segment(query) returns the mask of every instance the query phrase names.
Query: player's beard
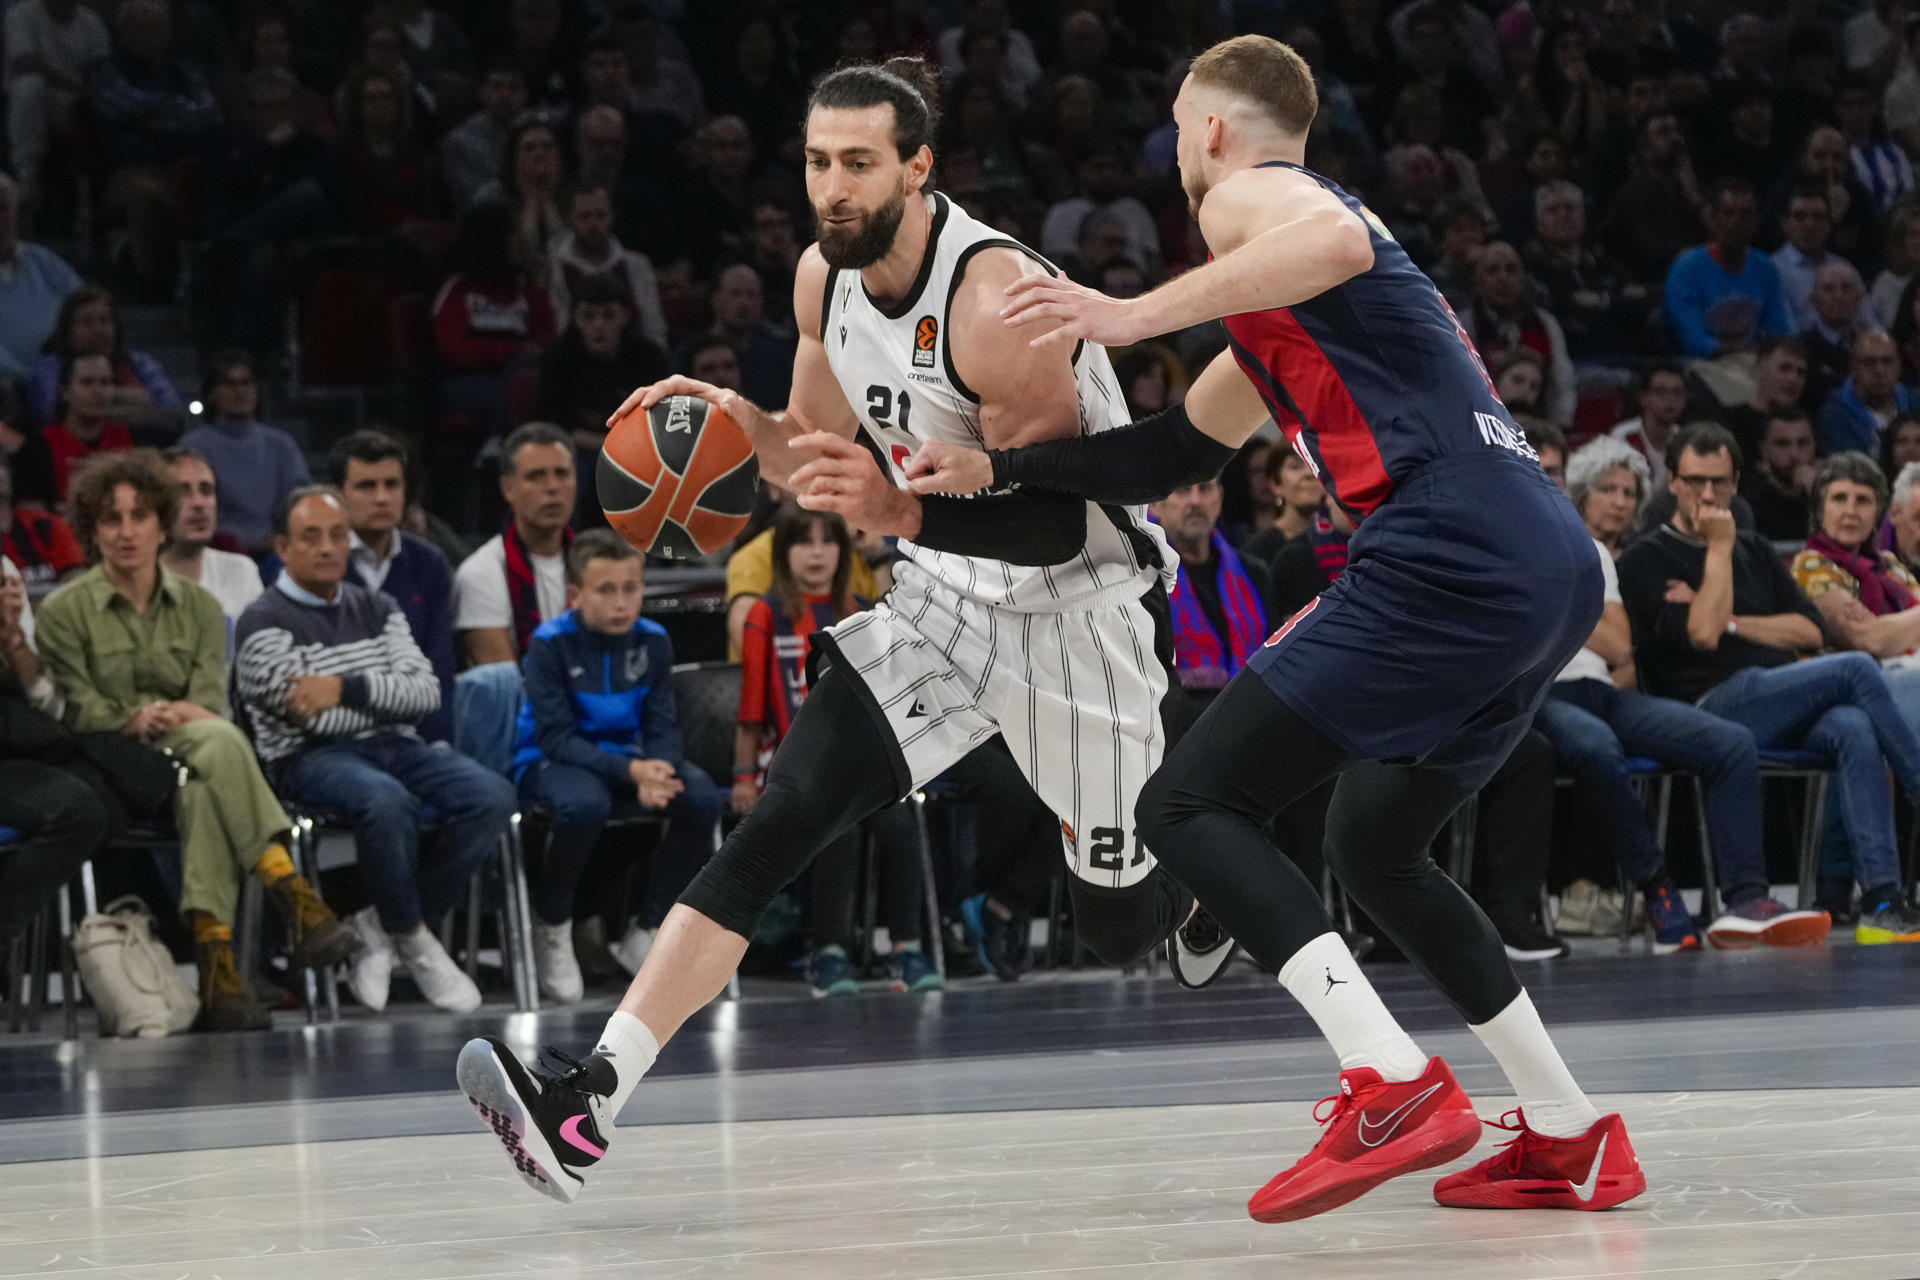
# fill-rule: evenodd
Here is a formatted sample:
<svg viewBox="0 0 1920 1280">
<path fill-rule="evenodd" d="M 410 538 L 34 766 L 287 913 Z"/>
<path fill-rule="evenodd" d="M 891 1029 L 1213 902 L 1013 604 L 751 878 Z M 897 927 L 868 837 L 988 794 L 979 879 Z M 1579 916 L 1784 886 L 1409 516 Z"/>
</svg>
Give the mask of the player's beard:
<svg viewBox="0 0 1920 1280">
<path fill-rule="evenodd" d="M 839 269 L 863 269 L 881 260 L 890 252 L 904 213 L 906 195 L 903 174 L 892 196 L 884 203 L 851 226 L 831 224 L 823 220 L 816 208 L 816 238 L 822 256 L 829 266 Z"/>
</svg>

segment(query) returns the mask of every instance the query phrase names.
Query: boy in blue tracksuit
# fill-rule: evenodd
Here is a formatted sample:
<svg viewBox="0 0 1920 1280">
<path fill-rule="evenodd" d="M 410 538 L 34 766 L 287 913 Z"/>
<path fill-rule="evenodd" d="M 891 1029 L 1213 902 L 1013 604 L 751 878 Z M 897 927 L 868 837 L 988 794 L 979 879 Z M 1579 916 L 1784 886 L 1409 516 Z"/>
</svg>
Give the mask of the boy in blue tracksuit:
<svg viewBox="0 0 1920 1280">
<path fill-rule="evenodd" d="M 607 529 L 578 536 L 566 557 L 568 611 L 536 629 L 523 662 L 525 697 L 518 721 L 513 768 L 523 806 L 549 815 L 550 841 L 531 888 L 539 980 L 543 992 L 559 1002 L 580 999 L 584 986 L 570 939 L 576 886 L 607 821 L 617 811 L 665 812 L 670 828 L 650 861 L 647 890 L 632 931 L 622 944 L 634 967 L 662 918 L 713 850 L 713 830 L 727 796 L 705 772 L 684 758 L 683 738 L 676 717 L 670 641 L 661 626 L 641 618 L 642 564 L 638 551 Z"/>
</svg>

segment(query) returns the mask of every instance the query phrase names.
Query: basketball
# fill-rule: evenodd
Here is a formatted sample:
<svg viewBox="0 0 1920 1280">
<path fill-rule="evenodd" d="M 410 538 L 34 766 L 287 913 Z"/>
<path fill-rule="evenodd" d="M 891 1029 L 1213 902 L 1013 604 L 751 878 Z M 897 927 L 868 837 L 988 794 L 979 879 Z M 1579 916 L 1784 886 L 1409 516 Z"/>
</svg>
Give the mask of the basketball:
<svg viewBox="0 0 1920 1280">
<path fill-rule="evenodd" d="M 649 410 L 629 410 L 611 426 L 596 466 L 597 497 L 612 528 L 648 554 L 677 559 L 693 558 L 720 549 L 739 534 L 755 504 L 759 481 L 753 450 L 744 432 L 724 412 L 695 397 L 675 396 L 662 399 Z"/>
</svg>

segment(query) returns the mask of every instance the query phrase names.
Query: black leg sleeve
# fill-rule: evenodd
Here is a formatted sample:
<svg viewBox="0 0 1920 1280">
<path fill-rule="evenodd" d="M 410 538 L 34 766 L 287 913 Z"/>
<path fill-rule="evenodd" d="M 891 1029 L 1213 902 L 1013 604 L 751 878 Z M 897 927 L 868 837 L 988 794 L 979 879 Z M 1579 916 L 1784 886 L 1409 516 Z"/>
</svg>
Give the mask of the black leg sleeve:
<svg viewBox="0 0 1920 1280">
<path fill-rule="evenodd" d="M 1265 837 L 1266 826 L 1274 815 L 1329 779 L 1350 762 L 1341 750 L 1284 704 L 1258 678 L 1243 674 L 1222 690 L 1144 788 L 1137 805 L 1138 828 L 1145 844 L 1262 966 L 1276 973 L 1300 947 L 1330 929 L 1317 887 Z"/>
<path fill-rule="evenodd" d="M 1471 891 L 1491 914 L 1508 913 L 1529 917 L 1537 913 L 1552 845 L 1552 826 L 1556 757 L 1551 742 L 1537 730 L 1530 730 L 1519 742 L 1506 762 L 1480 792 L 1478 845 Z"/>
<path fill-rule="evenodd" d="M 1353 765 L 1338 779 L 1327 818 L 1327 860 L 1334 873 L 1364 911 L 1472 1025 L 1491 1020 L 1519 994 L 1520 986 L 1497 932 L 1470 896 L 1435 864 L 1428 851 L 1434 836 L 1469 793 L 1441 772 L 1367 761 Z"/>
<path fill-rule="evenodd" d="M 751 938 L 773 898 L 830 842 L 879 809 L 901 798 L 902 785 L 893 768 L 894 745 L 883 738 L 851 677 L 830 667 L 820 673 L 774 758 L 764 794 L 691 883 L 679 901 L 740 936 Z"/>
<path fill-rule="evenodd" d="M 855 919 L 863 859 L 862 839 L 857 828 L 834 839 L 815 857 L 808 872 L 808 898 L 813 949 L 836 944 L 852 954 L 854 943 Z"/>
<path fill-rule="evenodd" d="M 893 942 L 916 942 L 924 932 L 923 881 L 919 827 L 913 809 L 904 803 L 885 808 L 866 821 L 865 830 L 870 835 L 877 865 L 878 899 L 878 923 L 885 926 Z"/>
<path fill-rule="evenodd" d="M 1181 924 L 1191 909 L 1193 895 L 1161 865 L 1136 884 L 1120 890 L 1094 885 L 1070 875 L 1067 880 L 1076 936 L 1103 964 L 1128 965 L 1142 958 Z"/>
</svg>

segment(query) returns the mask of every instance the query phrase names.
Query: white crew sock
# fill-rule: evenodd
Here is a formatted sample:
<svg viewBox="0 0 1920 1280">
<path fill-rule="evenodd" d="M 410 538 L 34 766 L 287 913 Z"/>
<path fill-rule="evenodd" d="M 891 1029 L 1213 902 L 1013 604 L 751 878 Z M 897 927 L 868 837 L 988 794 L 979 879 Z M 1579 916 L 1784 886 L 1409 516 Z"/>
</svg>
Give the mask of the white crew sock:
<svg viewBox="0 0 1920 1280">
<path fill-rule="evenodd" d="M 1386 1009 L 1337 933 L 1329 932 L 1314 939 L 1294 954 L 1280 970 L 1279 980 L 1310 1015 L 1338 1055 L 1342 1069 L 1373 1067 L 1386 1082 L 1402 1082 L 1419 1078 L 1429 1061 Z"/>
<path fill-rule="evenodd" d="M 616 1010 L 610 1017 L 594 1051 L 609 1061 L 615 1070 L 617 1085 L 609 1100 L 609 1118 L 614 1124 L 634 1089 L 656 1060 L 659 1050 L 657 1038 L 641 1020 L 623 1010 Z"/>
<path fill-rule="evenodd" d="M 1556 1138 L 1572 1138 L 1586 1133 L 1601 1115 L 1580 1089 L 1548 1035 L 1527 993 L 1523 991 L 1491 1021 L 1471 1027 L 1505 1072 L 1518 1097 L 1528 1126 L 1537 1133 Z"/>
</svg>

